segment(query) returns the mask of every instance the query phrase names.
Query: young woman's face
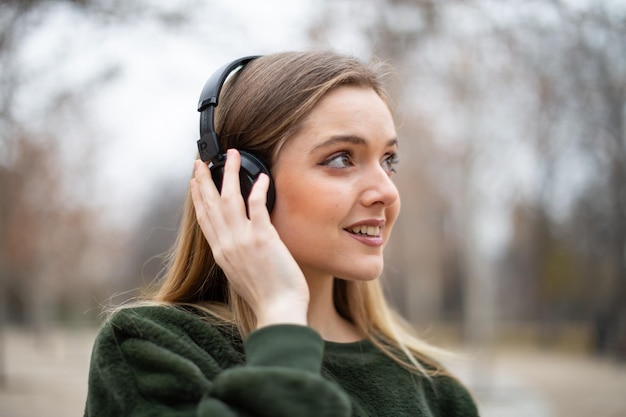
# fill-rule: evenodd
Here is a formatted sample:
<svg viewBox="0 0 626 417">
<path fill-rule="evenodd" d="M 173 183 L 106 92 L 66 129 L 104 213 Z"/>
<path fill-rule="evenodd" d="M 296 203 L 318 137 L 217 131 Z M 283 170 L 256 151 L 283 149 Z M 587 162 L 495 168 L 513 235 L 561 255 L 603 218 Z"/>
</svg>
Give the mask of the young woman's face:
<svg viewBox="0 0 626 417">
<path fill-rule="evenodd" d="M 326 95 L 312 111 L 297 134 L 290 138 L 281 149 L 273 169 L 277 195 L 276 204 L 272 213 L 272 221 L 279 234 L 308 279 L 331 276 L 352 280 L 367 280 L 376 278 L 381 274 L 383 266 L 383 250 L 400 209 L 400 201 L 397 189 L 391 179 L 396 160 L 397 142 L 393 119 L 385 102 L 371 89 L 352 87 L 339 87 Z"/>
</svg>

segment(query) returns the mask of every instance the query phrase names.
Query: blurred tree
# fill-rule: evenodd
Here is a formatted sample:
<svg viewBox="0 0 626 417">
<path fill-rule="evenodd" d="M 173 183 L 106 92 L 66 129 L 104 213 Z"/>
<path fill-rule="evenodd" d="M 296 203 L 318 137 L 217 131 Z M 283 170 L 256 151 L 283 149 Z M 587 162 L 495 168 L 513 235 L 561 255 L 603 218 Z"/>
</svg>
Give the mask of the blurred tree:
<svg viewBox="0 0 626 417">
<path fill-rule="evenodd" d="M 537 104 L 527 117 L 535 128 L 533 137 L 542 172 L 538 201 L 552 216 L 552 222 L 559 222 L 567 231 L 564 237 L 586 263 L 583 277 L 577 278 L 581 265 L 576 257 L 560 258 L 560 271 L 542 275 L 538 296 L 545 301 L 553 300 L 543 308 L 553 317 L 559 316 L 558 310 L 583 311 L 586 318 L 595 318 L 596 334 L 606 334 L 607 339 L 596 343 L 622 357 L 626 357 L 626 134 L 624 126 L 626 103 L 626 15 L 623 8 L 614 9 L 607 3 L 598 3 L 580 11 L 574 11 L 559 2 L 553 2 L 559 24 L 548 28 L 532 25 L 516 36 L 508 35 L 512 49 L 526 65 Z M 558 216 L 560 199 L 568 198 L 559 191 L 580 173 L 576 171 L 587 172 L 584 185 L 565 216 Z M 554 253 L 548 245 L 539 269 L 545 272 L 554 267 Z M 579 280 L 584 280 L 586 302 L 585 306 L 570 292 Z M 569 309 L 553 298 L 557 291 L 570 302 Z M 537 236 L 545 235 L 545 226 L 536 222 Z M 574 319 L 576 313 L 568 315 Z"/>
<path fill-rule="evenodd" d="M 98 144 L 85 117 L 94 94 L 118 74 L 116 63 L 101 63 L 92 73 L 80 74 L 85 81 L 73 83 L 54 82 L 54 88 L 46 89 L 40 94 L 39 82 L 63 64 L 63 60 L 51 60 L 34 67 L 24 67 L 22 57 L 25 44 L 50 16 L 62 12 L 71 13 L 91 19 L 94 25 L 124 24 L 143 19 L 156 22 L 164 27 L 177 27 L 185 22 L 191 12 L 183 7 L 171 9 L 150 7 L 143 2 L 128 2 L 121 0 L 1 0 L 0 5 L 0 205 L 0 297 L 8 298 L 0 301 L 0 323 L 4 314 L 10 314 L 10 318 L 27 322 L 55 318 L 62 303 L 65 317 L 81 313 L 94 303 L 94 286 L 99 286 L 116 267 L 128 239 L 112 226 L 103 224 L 97 208 L 91 201 L 95 172 L 93 165 Z M 92 139 L 71 142 L 76 134 Z M 39 95 L 26 99 L 24 95 L 34 91 Z"/>
<path fill-rule="evenodd" d="M 540 322 L 544 324 L 541 335 L 544 342 L 550 343 L 556 335 L 559 323 L 564 320 L 583 320 L 589 316 L 588 288 L 586 288 L 583 266 L 576 243 L 568 234 L 565 226 L 550 219 L 542 206 L 519 203 L 515 208 L 513 214 L 513 230 L 508 254 L 504 259 L 501 287 L 500 317 L 509 320 L 523 320 Z"/>
<path fill-rule="evenodd" d="M 0 203 L 0 293 L 7 299 L 0 303 L 2 313 L 9 314 L 10 318 L 32 323 L 54 315 L 54 300 L 58 292 L 71 290 L 80 291 L 84 285 L 68 286 L 70 279 L 80 284 L 86 269 L 76 269 L 85 258 L 96 233 L 97 222 L 92 209 L 77 203 L 76 197 L 66 182 L 70 178 L 87 174 L 89 144 L 76 157 L 80 163 L 69 168 L 67 158 L 61 150 L 62 132 L 50 127 L 62 120 L 68 120 L 80 113 L 79 102 L 89 90 L 80 92 L 75 86 L 68 86 L 53 96 L 37 97 L 37 104 L 43 107 L 42 115 L 33 115 L 37 122 L 21 119 L 16 112 L 20 90 L 38 74 L 26 74 L 18 64 L 21 44 L 30 32 L 36 28 L 50 8 L 63 4 L 82 9 L 94 8 L 96 2 L 76 1 L 54 2 L 30 0 L 26 1 L 0 1 L 0 91 L 0 185 L 2 196 Z M 99 84 L 103 79 L 97 74 L 93 84 Z"/>
<path fill-rule="evenodd" d="M 85 115 L 89 110 L 90 98 L 118 73 L 116 63 L 100 63 L 92 73 L 81 72 L 82 81 L 73 83 L 55 79 L 42 89 L 38 82 L 52 78 L 70 52 L 71 45 L 67 45 L 50 61 L 24 66 L 23 54 L 34 34 L 54 15 L 65 13 L 105 27 L 146 20 L 168 27 L 178 27 L 186 22 L 193 10 L 185 8 L 151 7 L 143 1 L 102 0 L 0 0 L 0 377 L 4 376 L 1 327 L 6 318 L 44 330 L 48 321 L 94 318 L 98 311 L 95 307 L 111 293 L 112 275 L 122 276 L 130 238 L 110 224 L 104 224 L 98 208 L 92 202 L 95 171 L 93 165 L 98 145 Z M 78 135 L 82 140 L 73 140 Z"/>
</svg>

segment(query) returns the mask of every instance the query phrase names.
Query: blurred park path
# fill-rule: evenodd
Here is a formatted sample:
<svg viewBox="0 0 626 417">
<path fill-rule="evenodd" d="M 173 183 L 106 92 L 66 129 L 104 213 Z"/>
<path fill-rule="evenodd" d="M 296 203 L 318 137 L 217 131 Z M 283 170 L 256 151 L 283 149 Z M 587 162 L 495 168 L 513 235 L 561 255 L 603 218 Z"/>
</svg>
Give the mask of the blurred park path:
<svg viewBox="0 0 626 417">
<path fill-rule="evenodd" d="M 40 416 L 57 417 L 82 416 L 87 389 L 87 375 L 92 344 L 96 333 L 94 329 L 61 329 L 57 328 L 38 335 L 30 331 L 15 329 L 5 330 L 3 336 L 4 349 L 3 368 L 4 373 L 0 393 L 0 417 L 29 417 Z"/>
<path fill-rule="evenodd" d="M 474 386 L 483 417 L 626 417 L 626 364 L 578 355 L 532 350 L 520 351 L 500 350 L 488 359 L 475 364 L 467 363 L 462 367 L 454 368 L 465 382 Z M 9 329 L 4 332 L 4 380 L 0 390 L 0 417 L 33 417 L 37 416 L 56 417 L 81 416 L 83 412 L 90 352 L 95 334 L 94 329 L 53 329 L 40 336 L 20 329 Z"/>
<path fill-rule="evenodd" d="M 509 351 L 498 352 L 492 360 L 491 389 L 478 390 L 479 399 L 485 402 L 483 417 L 515 417 L 519 416 L 550 417 L 580 417 L 584 416 L 605 417 L 626 417 L 626 363 L 580 355 L 545 351 Z"/>
</svg>

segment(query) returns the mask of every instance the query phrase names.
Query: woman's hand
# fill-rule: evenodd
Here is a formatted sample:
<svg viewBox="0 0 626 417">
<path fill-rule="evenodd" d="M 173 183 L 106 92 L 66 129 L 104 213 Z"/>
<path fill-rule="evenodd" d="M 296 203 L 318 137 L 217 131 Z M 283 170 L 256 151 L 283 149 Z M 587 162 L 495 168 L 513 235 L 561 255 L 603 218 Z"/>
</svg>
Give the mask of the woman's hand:
<svg viewBox="0 0 626 417">
<path fill-rule="evenodd" d="M 243 198 L 240 191 L 239 172 L 241 161 L 239 151 L 228 149 L 221 195 L 216 188 L 207 165 L 198 159 L 194 164 L 194 177 L 190 182 L 192 197 L 198 222 L 211 248 L 215 260 L 225 273 L 233 289 L 249 304 L 256 315 L 258 328 L 272 324 L 287 323 L 306 325 L 309 296 L 309 291 L 304 275 L 272 224 L 266 205 L 266 195 L 270 179 L 262 173 L 254 185 L 248 200 L 249 218 L 247 217 Z"/>
</svg>

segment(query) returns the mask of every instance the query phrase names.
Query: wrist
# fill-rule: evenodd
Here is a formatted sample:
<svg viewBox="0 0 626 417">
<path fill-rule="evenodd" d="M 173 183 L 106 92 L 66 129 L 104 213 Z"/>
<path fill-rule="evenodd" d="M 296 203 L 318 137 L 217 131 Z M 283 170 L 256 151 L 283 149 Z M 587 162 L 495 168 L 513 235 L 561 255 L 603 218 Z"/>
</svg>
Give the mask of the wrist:
<svg viewBox="0 0 626 417">
<path fill-rule="evenodd" d="M 308 302 L 297 301 L 295 300 L 285 299 L 268 303 L 257 315 L 257 329 L 271 325 L 284 324 L 290 324 L 307 326 L 308 324 L 307 314 L 308 308 Z"/>
</svg>

